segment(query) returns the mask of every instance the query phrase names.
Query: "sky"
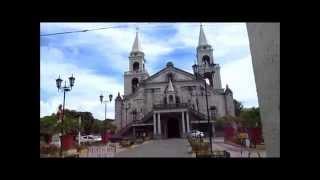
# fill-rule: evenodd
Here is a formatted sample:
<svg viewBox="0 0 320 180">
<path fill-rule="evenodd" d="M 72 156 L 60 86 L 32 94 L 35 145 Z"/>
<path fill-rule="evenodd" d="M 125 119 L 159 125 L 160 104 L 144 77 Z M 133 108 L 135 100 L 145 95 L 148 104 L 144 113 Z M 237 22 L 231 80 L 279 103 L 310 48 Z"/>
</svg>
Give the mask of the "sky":
<svg viewBox="0 0 320 180">
<path fill-rule="evenodd" d="M 196 49 L 199 37 L 200 23 L 40 23 L 40 35 L 63 32 L 109 27 L 113 28 L 85 32 L 61 34 L 49 36 L 40 36 L 40 117 L 56 113 L 58 107 L 63 101 L 63 93 L 57 89 L 55 80 L 59 77 L 69 83 L 68 79 L 72 74 L 75 78 L 75 84 L 71 91 L 66 94 L 65 108 L 74 110 L 91 112 L 96 119 L 104 120 L 104 105 L 100 103 L 99 97 L 101 93 L 107 98 L 109 94 L 113 94 L 113 101 L 107 104 L 107 118 L 114 119 L 114 100 L 118 93 L 123 94 L 123 73 L 128 70 L 129 61 L 128 57 L 132 47 L 138 26 L 140 43 L 147 62 L 145 66 L 150 76 L 166 66 L 167 61 L 173 62 L 175 67 L 192 73 L 192 66 L 196 59 Z M 219 64 L 222 84 L 225 89 L 226 83 L 233 92 L 234 99 L 238 100 L 246 107 L 258 107 L 258 102 L 251 57 L 248 36 L 245 23 L 202 23 L 208 43 L 213 47 L 214 62 Z"/>
</svg>

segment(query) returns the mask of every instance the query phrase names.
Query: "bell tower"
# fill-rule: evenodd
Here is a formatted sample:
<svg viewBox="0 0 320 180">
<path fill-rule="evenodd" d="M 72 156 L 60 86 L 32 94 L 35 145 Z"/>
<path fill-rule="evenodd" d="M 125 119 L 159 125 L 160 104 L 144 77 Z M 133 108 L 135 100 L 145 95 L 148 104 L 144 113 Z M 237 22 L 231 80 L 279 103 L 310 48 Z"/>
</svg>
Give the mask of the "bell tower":
<svg viewBox="0 0 320 180">
<path fill-rule="evenodd" d="M 145 68 L 145 56 L 143 51 L 142 50 L 139 38 L 138 29 L 137 27 L 137 29 L 135 39 L 129 57 L 129 71 L 125 72 L 124 77 L 124 95 L 128 95 L 134 93 L 138 89 L 140 82 L 149 77 L 148 73 Z"/>
<path fill-rule="evenodd" d="M 203 28 L 202 23 L 200 26 L 199 40 L 197 48 L 197 63 L 199 66 L 199 73 L 204 77 L 209 79 L 210 85 L 211 86 L 216 89 L 221 89 L 220 67 L 219 65 L 214 63 L 213 50 L 212 45 L 208 44 Z M 214 71 L 214 76 L 212 76 L 210 72 L 211 72 Z"/>
</svg>

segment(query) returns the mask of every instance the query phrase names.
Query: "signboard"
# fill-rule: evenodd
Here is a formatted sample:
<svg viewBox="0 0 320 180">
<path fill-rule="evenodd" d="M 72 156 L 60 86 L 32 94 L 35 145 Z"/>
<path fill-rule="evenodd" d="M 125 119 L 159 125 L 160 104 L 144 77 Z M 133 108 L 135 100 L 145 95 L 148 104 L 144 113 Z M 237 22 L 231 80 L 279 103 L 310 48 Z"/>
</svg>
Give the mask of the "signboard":
<svg viewBox="0 0 320 180">
<path fill-rule="evenodd" d="M 248 134 L 246 133 L 239 133 L 239 137 L 240 139 L 244 139 L 248 138 Z"/>
<path fill-rule="evenodd" d="M 103 146 L 92 146 L 88 147 L 88 152 L 87 157 L 114 157 L 114 155 L 116 151 L 116 146 L 118 146 L 114 143 L 108 143 L 107 145 Z"/>
<path fill-rule="evenodd" d="M 52 136 L 52 139 L 51 144 L 59 147 L 61 146 L 60 135 L 61 134 L 56 134 Z"/>
</svg>

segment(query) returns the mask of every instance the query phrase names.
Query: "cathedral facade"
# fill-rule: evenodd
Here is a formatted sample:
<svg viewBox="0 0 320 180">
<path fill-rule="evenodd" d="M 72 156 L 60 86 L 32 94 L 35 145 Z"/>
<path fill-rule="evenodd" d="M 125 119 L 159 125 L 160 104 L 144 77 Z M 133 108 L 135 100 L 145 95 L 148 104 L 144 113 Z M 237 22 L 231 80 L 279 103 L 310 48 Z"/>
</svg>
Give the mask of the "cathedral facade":
<svg viewBox="0 0 320 180">
<path fill-rule="evenodd" d="M 196 129 L 205 132 L 209 130 L 214 131 L 214 125 L 208 126 L 208 113 L 210 122 L 213 123 L 215 118 L 221 117 L 227 115 L 234 116 L 235 112 L 232 92 L 229 87 L 221 88 L 220 66 L 214 62 L 213 51 L 212 46 L 208 43 L 202 26 L 200 26 L 199 42 L 196 51 L 198 70 L 198 74 L 190 73 L 176 67 L 172 62 L 168 62 L 162 70 L 150 76 L 145 67 L 145 55 L 141 48 L 139 37 L 137 32 L 129 59 L 129 71 L 124 73 L 124 95 L 120 96 L 119 92 L 115 100 L 115 124 L 118 128 L 117 136 L 139 136 L 142 134 L 148 135 L 154 138 L 161 138 L 184 137 L 193 129 Z"/>
</svg>

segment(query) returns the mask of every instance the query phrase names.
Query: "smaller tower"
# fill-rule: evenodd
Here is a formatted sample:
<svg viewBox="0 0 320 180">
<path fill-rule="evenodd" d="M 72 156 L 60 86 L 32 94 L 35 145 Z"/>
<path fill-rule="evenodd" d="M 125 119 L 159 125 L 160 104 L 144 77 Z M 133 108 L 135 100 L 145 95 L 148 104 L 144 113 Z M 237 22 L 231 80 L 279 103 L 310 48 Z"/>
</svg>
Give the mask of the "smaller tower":
<svg viewBox="0 0 320 180">
<path fill-rule="evenodd" d="M 202 24 L 200 26 L 199 40 L 197 48 L 197 63 L 199 66 L 199 71 L 203 77 L 208 78 L 211 86 L 216 89 L 220 89 L 221 87 L 220 69 L 219 65 L 214 63 L 213 50 L 212 46 L 209 44 L 205 35 Z M 211 72 L 213 71 L 215 72 L 213 78 Z"/>
<path fill-rule="evenodd" d="M 128 95 L 134 93 L 138 89 L 140 82 L 144 80 L 149 77 L 148 73 L 145 68 L 145 60 L 144 53 L 142 50 L 139 38 L 138 32 L 137 30 L 135 38 L 129 58 L 129 71 L 124 73 L 124 95 Z"/>
<path fill-rule="evenodd" d="M 171 78 L 169 78 L 168 86 L 166 92 L 166 99 L 168 100 L 166 100 L 168 104 L 176 104 L 176 93 L 174 88 L 172 84 Z"/>
<path fill-rule="evenodd" d="M 226 114 L 227 115 L 235 116 L 235 109 L 233 99 L 233 93 L 229 87 L 227 86 L 229 85 L 226 85 L 225 94 L 224 92 L 225 96 Z"/>
<path fill-rule="evenodd" d="M 129 58 L 129 71 L 134 72 L 145 72 L 145 63 L 144 52 L 142 50 L 140 42 L 138 32 L 138 28 L 136 34 L 136 35 L 132 48 Z"/>
<path fill-rule="evenodd" d="M 122 107 L 123 101 L 123 100 L 120 95 L 120 92 L 118 92 L 118 94 L 115 100 L 115 124 L 119 130 L 121 128 L 122 118 L 123 120 L 122 116 L 122 112 L 123 106 Z"/>
</svg>

